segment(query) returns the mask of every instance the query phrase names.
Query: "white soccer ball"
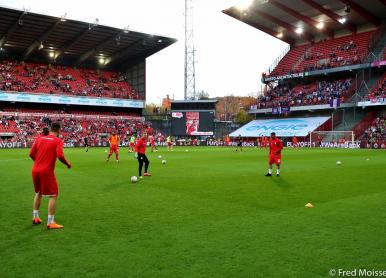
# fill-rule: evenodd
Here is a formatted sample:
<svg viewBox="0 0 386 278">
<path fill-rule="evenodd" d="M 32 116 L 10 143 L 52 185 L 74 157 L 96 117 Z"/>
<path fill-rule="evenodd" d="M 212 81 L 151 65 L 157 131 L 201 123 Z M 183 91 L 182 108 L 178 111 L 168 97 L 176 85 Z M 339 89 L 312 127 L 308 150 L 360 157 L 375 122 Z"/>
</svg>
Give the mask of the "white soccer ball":
<svg viewBox="0 0 386 278">
<path fill-rule="evenodd" d="M 166 164 L 166 160 L 162 160 L 162 164 Z"/>
<path fill-rule="evenodd" d="M 163 157 L 160 155 L 157 157 L 160 159 Z"/>
<path fill-rule="evenodd" d="M 190 150 L 186 149 L 185 152 L 188 152 Z"/>
<path fill-rule="evenodd" d="M 138 179 L 136 176 L 132 176 L 131 178 L 131 182 L 134 183 L 135 183 L 139 180 Z"/>
<path fill-rule="evenodd" d="M 342 164 L 342 162 L 341 161 L 337 161 L 336 163 L 338 166 Z"/>
</svg>

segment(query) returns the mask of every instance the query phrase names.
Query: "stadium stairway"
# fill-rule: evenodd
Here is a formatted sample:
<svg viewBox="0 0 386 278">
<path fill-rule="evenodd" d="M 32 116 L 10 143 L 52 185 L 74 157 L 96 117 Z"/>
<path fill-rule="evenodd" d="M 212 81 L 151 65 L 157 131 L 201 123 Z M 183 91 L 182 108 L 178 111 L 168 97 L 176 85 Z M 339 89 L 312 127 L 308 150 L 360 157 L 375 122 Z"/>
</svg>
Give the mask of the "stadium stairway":
<svg viewBox="0 0 386 278">
<path fill-rule="evenodd" d="M 363 119 L 366 115 L 366 112 L 363 111 L 359 109 L 356 109 L 354 114 L 354 110 L 346 112 L 342 115 L 342 119 L 338 125 L 334 126 L 334 131 L 350 131 L 354 129 L 354 127 L 358 125 Z M 333 141 L 334 137 L 334 135 L 333 134 L 329 134 L 323 139 L 326 141 Z"/>
<path fill-rule="evenodd" d="M 355 113 L 354 114 L 354 110 L 347 112 L 346 111 L 342 118 L 342 122 L 333 129 L 336 131 L 349 131 L 353 129 L 356 125 L 362 121 L 366 114 L 365 112 L 360 109 L 356 109 Z"/>
</svg>

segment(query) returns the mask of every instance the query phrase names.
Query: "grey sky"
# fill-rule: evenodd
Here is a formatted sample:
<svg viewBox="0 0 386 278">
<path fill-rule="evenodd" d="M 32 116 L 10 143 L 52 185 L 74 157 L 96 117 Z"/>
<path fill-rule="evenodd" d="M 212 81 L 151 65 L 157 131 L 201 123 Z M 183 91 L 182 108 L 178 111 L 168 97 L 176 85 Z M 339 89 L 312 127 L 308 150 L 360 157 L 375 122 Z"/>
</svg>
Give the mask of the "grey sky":
<svg viewBox="0 0 386 278">
<path fill-rule="evenodd" d="M 285 48 L 286 44 L 262 32 L 236 20 L 222 13 L 221 10 L 237 4 L 239 0 L 194 0 L 194 12 L 196 60 L 196 89 L 208 91 L 212 97 L 232 94 L 237 95 L 246 95 L 259 92 L 260 87 L 260 75 Z M 19 9 L 28 8 L 31 12 L 42 13 L 57 16 L 67 13 L 67 18 L 93 22 L 96 17 L 101 24 L 122 28 L 129 25 L 132 30 L 169 36 L 178 39 L 178 42 L 147 59 L 147 102 L 160 103 L 160 98 L 168 94 L 182 100 L 184 89 L 184 0 L 125 0 L 96 1 L 74 0 L 58 1 L 50 0 L 0 0 L 0 5 Z"/>
</svg>

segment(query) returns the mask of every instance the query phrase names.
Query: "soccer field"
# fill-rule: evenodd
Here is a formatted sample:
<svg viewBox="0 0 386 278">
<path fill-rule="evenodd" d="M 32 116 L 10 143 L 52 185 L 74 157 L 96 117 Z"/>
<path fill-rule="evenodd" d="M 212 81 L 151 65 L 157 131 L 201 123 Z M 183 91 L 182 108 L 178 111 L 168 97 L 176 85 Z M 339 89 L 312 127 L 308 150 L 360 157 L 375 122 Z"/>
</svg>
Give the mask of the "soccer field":
<svg viewBox="0 0 386 278">
<path fill-rule="evenodd" d="M 162 149 L 156 153 L 149 153 L 151 176 L 134 184 L 130 183 L 130 177 L 137 174 L 137 161 L 121 147 L 121 163 L 105 162 L 105 149 L 95 148 L 86 153 L 83 149 L 65 149 L 66 156 L 73 163 L 73 169 L 69 170 L 59 163 L 56 172 L 59 184 L 59 194 L 56 217 L 57 222 L 65 226 L 64 230 L 47 230 L 45 225 L 31 226 L 33 189 L 31 178 L 32 161 L 28 159 L 28 150 L 0 150 L 0 206 L 0 277 L 219 277 L 329 277 L 330 269 L 351 269 L 361 268 L 386 270 L 386 151 L 362 150 L 322 149 L 284 150 L 281 177 L 263 177 L 267 170 L 267 150 L 250 148 L 241 153 L 222 147 L 204 147 L 190 148 L 180 147 L 171 152 Z M 47 200 L 43 199 L 41 213 L 44 223 L 47 218 Z M 308 209 L 303 206 L 310 201 L 315 207 Z M 162 165 L 159 155 L 168 162 Z M 337 160 L 343 161 L 341 166 L 336 165 Z"/>
</svg>

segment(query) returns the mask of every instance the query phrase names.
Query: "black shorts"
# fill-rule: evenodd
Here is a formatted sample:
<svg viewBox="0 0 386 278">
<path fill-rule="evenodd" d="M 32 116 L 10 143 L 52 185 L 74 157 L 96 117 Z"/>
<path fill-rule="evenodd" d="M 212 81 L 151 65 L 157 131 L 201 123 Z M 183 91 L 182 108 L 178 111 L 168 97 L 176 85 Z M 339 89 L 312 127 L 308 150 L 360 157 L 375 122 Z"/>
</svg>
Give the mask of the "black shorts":
<svg viewBox="0 0 386 278">
<path fill-rule="evenodd" d="M 242 147 L 242 142 L 238 142 L 237 145 L 238 147 Z"/>
</svg>

